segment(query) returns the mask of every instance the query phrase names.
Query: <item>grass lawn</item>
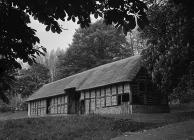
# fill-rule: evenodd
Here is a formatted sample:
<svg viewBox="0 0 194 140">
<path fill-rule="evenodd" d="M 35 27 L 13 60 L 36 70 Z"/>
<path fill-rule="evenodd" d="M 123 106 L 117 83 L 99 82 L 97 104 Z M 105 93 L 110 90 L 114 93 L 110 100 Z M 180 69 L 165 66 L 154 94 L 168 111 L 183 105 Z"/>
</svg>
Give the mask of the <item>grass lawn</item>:
<svg viewBox="0 0 194 140">
<path fill-rule="evenodd" d="M 27 118 L 28 116 L 27 115 L 27 111 L 17 111 L 15 112 L 3 112 L 5 113 L 0 112 L 0 120 L 4 120 L 15 119 Z"/>
<path fill-rule="evenodd" d="M 0 140 L 109 140 L 112 138 L 122 134 L 125 132 L 132 132 L 144 130 L 158 127 L 173 123 L 180 122 L 192 119 L 194 119 L 194 111 L 193 109 L 189 111 L 185 111 L 185 106 L 180 111 L 177 106 L 171 113 L 157 114 L 143 114 L 121 115 L 103 115 L 105 116 L 98 115 L 76 116 L 41 117 L 39 118 L 27 118 L 27 112 L 7 113 L 0 113 Z"/>
<path fill-rule="evenodd" d="M 33 118 L 29 118 L 13 120 L 5 120 L 0 122 L 0 140 L 108 140 L 121 134 L 127 131 L 136 131 L 144 129 L 148 129 L 156 126 L 156 124 L 151 123 L 135 122 L 128 119 L 121 119 L 105 117 L 97 115 L 91 115 L 87 116 L 80 116 L 58 117 L 49 117 Z"/>
</svg>

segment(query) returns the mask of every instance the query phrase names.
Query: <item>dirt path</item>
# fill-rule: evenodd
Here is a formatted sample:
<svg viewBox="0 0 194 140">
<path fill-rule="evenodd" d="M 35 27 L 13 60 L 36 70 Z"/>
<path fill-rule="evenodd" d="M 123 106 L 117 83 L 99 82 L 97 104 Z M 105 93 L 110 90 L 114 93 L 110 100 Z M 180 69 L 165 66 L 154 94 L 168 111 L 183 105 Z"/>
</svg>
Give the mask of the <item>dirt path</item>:
<svg viewBox="0 0 194 140">
<path fill-rule="evenodd" d="M 124 134 L 125 135 L 112 139 L 113 140 L 194 140 L 194 120 L 189 120 L 191 121 L 187 121 L 173 124 L 168 125 L 158 128 L 149 130 L 142 132 Z"/>
</svg>

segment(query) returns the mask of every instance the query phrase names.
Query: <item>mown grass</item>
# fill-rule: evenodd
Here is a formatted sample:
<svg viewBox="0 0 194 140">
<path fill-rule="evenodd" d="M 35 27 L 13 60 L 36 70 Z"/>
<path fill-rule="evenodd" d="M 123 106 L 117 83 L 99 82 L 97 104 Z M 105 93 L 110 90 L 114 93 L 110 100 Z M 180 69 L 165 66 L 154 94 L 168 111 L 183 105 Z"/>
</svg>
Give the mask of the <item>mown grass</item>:
<svg viewBox="0 0 194 140">
<path fill-rule="evenodd" d="M 180 104 L 177 108 L 176 105 L 173 113 L 155 114 L 144 114 L 120 115 L 106 115 L 102 116 L 100 115 L 78 116 L 67 116 L 49 117 L 31 118 L 17 119 L 19 118 L 26 117 L 26 113 L 23 112 L 17 115 L 17 113 L 0 114 L 0 140 L 109 140 L 112 138 L 122 134 L 129 131 L 133 132 L 148 129 L 154 128 L 165 125 L 178 122 L 185 121 L 192 119 L 194 119 L 194 113 L 193 109 L 189 109 L 189 111 L 186 111 L 188 107 L 183 106 L 180 110 Z"/>
<path fill-rule="evenodd" d="M 97 115 L 92 115 L 88 116 L 80 116 L 58 117 L 50 117 L 34 118 L 30 118 L 14 120 L 0 121 L 0 140 L 108 140 L 121 134 L 127 131 L 136 131 L 144 129 L 148 129 L 156 126 L 156 124 L 150 123 L 135 122 L 128 119 L 122 119 L 105 117 Z"/>
</svg>

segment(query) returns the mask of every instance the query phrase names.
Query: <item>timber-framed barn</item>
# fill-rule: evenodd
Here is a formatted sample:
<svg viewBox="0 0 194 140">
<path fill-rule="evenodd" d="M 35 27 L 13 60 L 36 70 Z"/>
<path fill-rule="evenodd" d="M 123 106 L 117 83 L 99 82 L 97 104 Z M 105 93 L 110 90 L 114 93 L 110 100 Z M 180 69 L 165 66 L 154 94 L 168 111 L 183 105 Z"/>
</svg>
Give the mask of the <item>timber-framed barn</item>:
<svg viewBox="0 0 194 140">
<path fill-rule="evenodd" d="M 27 99 L 28 105 L 28 115 L 31 116 L 58 115 L 56 114 L 89 114 L 93 113 L 102 114 L 121 114 L 142 113 L 165 112 L 169 112 L 167 97 L 162 94 L 153 84 L 149 75 L 145 69 L 142 64 L 141 56 L 137 55 L 100 66 L 65 78 L 45 85 Z"/>
</svg>

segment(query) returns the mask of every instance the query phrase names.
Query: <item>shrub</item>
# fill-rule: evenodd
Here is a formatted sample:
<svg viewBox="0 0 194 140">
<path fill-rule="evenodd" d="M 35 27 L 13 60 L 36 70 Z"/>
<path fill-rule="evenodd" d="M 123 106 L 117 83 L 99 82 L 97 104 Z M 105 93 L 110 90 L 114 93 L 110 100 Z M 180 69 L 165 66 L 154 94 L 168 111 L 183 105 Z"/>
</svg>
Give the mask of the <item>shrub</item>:
<svg viewBox="0 0 194 140">
<path fill-rule="evenodd" d="M 2 112 L 8 112 L 13 110 L 12 107 L 11 107 L 8 105 L 4 103 L 3 102 L 0 106 L 0 112 L 4 113 Z"/>
</svg>

